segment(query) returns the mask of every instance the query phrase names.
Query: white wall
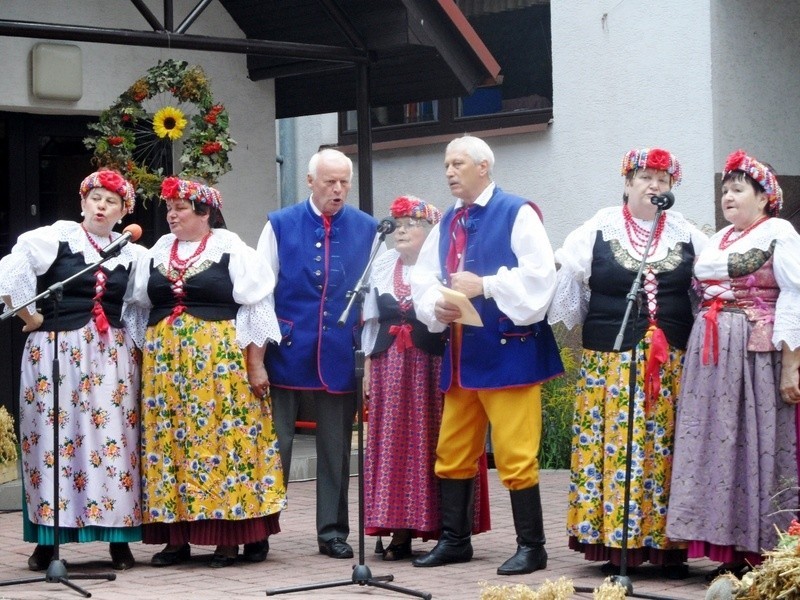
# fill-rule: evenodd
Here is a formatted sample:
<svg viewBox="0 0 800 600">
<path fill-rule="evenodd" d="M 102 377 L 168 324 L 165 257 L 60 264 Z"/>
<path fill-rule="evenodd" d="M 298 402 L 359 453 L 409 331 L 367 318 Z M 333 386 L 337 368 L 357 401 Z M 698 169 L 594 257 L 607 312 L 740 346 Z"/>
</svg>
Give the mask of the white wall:
<svg viewBox="0 0 800 600">
<path fill-rule="evenodd" d="M 562 242 L 567 233 L 600 208 L 621 202 L 623 182 L 619 172 L 622 155 L 633 147 L 663 146 L 677 155 L 684 169 L 684 181 L 676 191 L 676 209 L 699 224 L 714 224 L 714 156 L 710 48 L 710 11 L 707 1 L 677 0 L 667 3 L 656 0 L 554 0 L 551 4 L 554 95 L 554 122 L 547 131 L 487 138 L 496 155 L 495 180 L 506 190 L 535 200 L 544 210 L 546 228 L 554 248 Z M 374 152 L 374 203 L 376 216 L 384 216 L 393 197 L 408 191 L 444 207 L 453 201 L 445 184 L 443 166 L 444 143 L 418 147 Z M 336 143 L 335 130 L 321 138 L 318 126 L 309 136 L 314 144 Z M 324 116 L 335 127 L 335 115 Z"/>
<path fill-rule="evenodd" d="M 712 0 L 712 83 L 714 92 L 715 170 L 720 172 L 729 153 L 738 148 L 772 164 L 780 175 L 800 175 L 800 150 L 798 140 L 800 125 L 800 45 L 797 38 L 800 27 L 800 3 L 786 0 L 754 3 L 747 0 Z"/>
<path fill-rule="evenodd" d="M 277 206 L 273 81 L 252 82 L 247 77 L 246 61 L 244 55 L 89 43 L 67 42 L 81 47 L 83 66 L 83 97 L 77 102 L 47 101 L 34 98 L 30 90 L 30 49 L 40 40 L 0 36 L 0 81 L 0 110 L 68 115 L 97 114 L 108 106 L 132 83 L 160 60 L 172 58 L 201 66 L 209 77 L 215 101 L 225 104 L 230 115 L 232 137 L 238 142 L 230 156 L 233 169 L 217 183 L 223 197 L 223 210 L 229 228 L 239 234 L 249 243 L 256 244 L 267 212 Z M 149 31 L 149 25 L 129 1 L 83 0 L 79 2 L 59 0 L 2 0 L 2 19 L 120 28 Z M 189 34 L 242 37 L 242 33 L 219 3 L 213 2 L 188 30 Z M 176 26 L 196 4 L 195 0 L 175 0 L 175 20 Z M 158 0 L 146 0 L 150 9 L 159 19 L 163 14 L 163 3 Z"/>
</svg>

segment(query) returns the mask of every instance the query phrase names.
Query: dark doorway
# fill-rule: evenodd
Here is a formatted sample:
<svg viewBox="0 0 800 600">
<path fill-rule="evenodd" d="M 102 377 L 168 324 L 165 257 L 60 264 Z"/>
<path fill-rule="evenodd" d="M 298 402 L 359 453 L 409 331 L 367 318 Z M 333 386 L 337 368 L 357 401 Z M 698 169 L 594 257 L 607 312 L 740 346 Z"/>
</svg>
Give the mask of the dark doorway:
<svg viewBox="0 0 800 600">
<path fill-rule="evenodd" d="M 89 117 L 72 117 L 0 112 L 0 257 L 7 255 L 22 232 L 63 219 L 80 220 L 80 204 L 79 187 L 82 179 L 96 169 L 91 160 L 93 154 L 84 147 L 83 140 L 88 134 L 87 124 L 93 119 Z M 18 413 L 19 372 L 22 349 L 26 335 L 21 332 L 21 320 L 15 318 L 3 320 L 0 326 L 0 402 L 16 417 Z M 164 214 L 152 202 L 147 208 L 138 203 L 134 214 L 127 217 L 119 229 L 132 222 L 140 223 L 145 232 L 140 242 L 147 246 L 167 231 Z"/>
</svg>

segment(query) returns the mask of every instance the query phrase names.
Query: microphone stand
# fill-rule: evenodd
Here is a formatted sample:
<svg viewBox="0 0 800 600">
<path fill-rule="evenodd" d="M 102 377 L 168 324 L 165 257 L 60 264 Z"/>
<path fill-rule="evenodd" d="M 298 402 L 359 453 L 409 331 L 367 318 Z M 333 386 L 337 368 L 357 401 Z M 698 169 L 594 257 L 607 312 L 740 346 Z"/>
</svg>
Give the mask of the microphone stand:
<svg viewBox="0 0 800 600">
<path fill-rule="evenodd" d="M 394 580 L 394 575 L 373 577 L 370 569 L 365 563 L 364 488 L 364 445 L 363 422 L 363 381 L 365 358 L 363 350 L 356 350 L 355 355 L 355 369 L 357 409 L 356 414 L 358 449 L 358 564 L 354 565 L 352 577 L 347 579 L 290 587 L 266 590 L 267 596 L 351 585 L 370 586 L 429 600 L 433 597 L 430 593 L 416 591 L 387 583 Z M 379 234 L 373 246 L 369 260 L 361 276 L 353 289 L 347 293 L 349 302 L 337 322 L 338 327 L 343 327 L 347 321 L 351 310 L 357 303 L 362 305 L 367 291 L 370 270 L 384 239 L 394 228 L 380 226 L 377 230 Z"/>
<path fill-rule="evenodd" d="M 628 386 L 629 394 L 627 424 L 626 461 L 624 488 L 624 499 L 621 550 L 620 555 L 620 573 L 610 577 L 611 581 L 623 587 L 627 596 L 657 600 L 673 600 L 669 597 L 634 593 L 633 584 L 627 573 L 627 555 L 629 532 L 630 496 L 632 460 L 633 428 L 637 370 L 636 365 L 636 344 L 635 339 L 632 344 Z M 647 259 L 654 237 L 656 228 L 664 211 L 672 206 L 674 199 L 671 194 L 652 198 L 652 203 L 656 205 L 657 209 L 635 278 L 627 295 L 627 304 L 623 319 L 613 347 L 614 352 L 620 352 L 624 336 L 634 304 L 638 307 L 633 324 L 632 333 L 635 333 L 635 326 L 641 310 L 641 296 L 642 278 Z M 576 592 L 592 593 L 595 589 L 586 587 L 575 587 Z"/>
<path fill-rule="evenodd" d="M 60 539 L 60 525 L 59 521 L 60 509 L 59 474 L 59 409 L 60 367 L 58 351 L 59 341 L 59 315 L 60 303 L 63 298 L 63 289 L 74 280 L 97 268 L 111 258 L 119 254 L 126 241 L 107 251 L 101 251 L 101 259 L 67 278 L 52 285 L 46 290 L 16 307 L 9 307 L 0 317 L 0 321 L 14 316 L 29 305 L 51 297 L 54 310 L 53 348 L 54 354 L 52 363 L 53 399 L 53 529 L 54 544 L 53 557 L 44 576 L 0 581 L 0 587 L 44 581 L 48 583 L 61 583 L 86 597 L 91 597 L 91 593 L 73 583 L 72 579 L 86 580 L 91 579 L 100 579 L 111 581 L 116 579 L 116 573 L 90 574 L 68 574 L 65 562 L 59 557 Z"/>
</svg>

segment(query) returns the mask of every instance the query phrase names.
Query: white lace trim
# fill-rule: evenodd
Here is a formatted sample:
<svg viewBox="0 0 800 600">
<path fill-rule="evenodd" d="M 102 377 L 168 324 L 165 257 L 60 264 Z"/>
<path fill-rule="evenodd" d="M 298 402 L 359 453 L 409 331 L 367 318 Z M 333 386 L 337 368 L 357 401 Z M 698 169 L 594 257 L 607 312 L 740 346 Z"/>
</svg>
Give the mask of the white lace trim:
<svg viewBox="0 0 800 600">
<path fill-rule="evenodd" d="M 231 256 L 229 271 L 234 287 L 234 299 L 240 306 L 237 312 L 236 323 L 236 342 L 243 348 L 252 343 L 262 347 L 268 340 L 278 344 L 281 336 L 272 298 L 272 292 L 274 285 L 274 277 L 269 277 L 269 267 L 262 256 L 243 242 L 235 233 L 222 229 L 214 229 L 202 254 L 202 259 L 218 263 L 226 252 Z M 172 234 L 167 234 L 158 240 L 149 253 L 155 267 L 168 266 L 170 254 L 176 237 Z M 180 258 L 188 258 L 197 248 L 201 241 L 179 242 L 178 253 Z"/>
</svg>

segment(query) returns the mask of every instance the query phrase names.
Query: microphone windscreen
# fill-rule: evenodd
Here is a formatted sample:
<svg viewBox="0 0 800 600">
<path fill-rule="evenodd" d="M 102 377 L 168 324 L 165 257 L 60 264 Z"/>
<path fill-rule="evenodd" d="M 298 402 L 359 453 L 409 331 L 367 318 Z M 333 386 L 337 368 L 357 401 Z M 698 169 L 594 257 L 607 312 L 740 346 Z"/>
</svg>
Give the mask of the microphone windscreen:
<svg viewBox="0 0 800 600">
<path fill-rule="evenodd" d="M 131 242 L 136 242 L 142 236 L 143 232 L 141 225 L 135 224 L 130 224 L 123 229 L 123 233 L 129 233 L 131 237 Z"/>
</svg>

